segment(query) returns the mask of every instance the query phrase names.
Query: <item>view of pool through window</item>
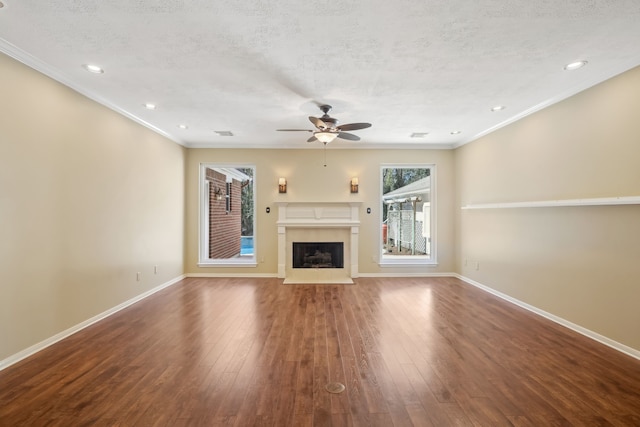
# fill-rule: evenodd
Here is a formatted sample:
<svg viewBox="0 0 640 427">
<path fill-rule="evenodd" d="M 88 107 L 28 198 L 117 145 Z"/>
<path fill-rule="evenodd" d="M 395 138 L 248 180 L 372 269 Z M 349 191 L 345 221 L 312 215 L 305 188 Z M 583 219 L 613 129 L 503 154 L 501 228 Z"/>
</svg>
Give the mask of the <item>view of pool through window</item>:
<svg viewBox="0 0 640 427">
<path fill-rule="evenodd" d="M 253 242 L 253 236 L 242 236 L 241 239 L 241 255 L 253 255 L 254 251 Z"/>
</svg>

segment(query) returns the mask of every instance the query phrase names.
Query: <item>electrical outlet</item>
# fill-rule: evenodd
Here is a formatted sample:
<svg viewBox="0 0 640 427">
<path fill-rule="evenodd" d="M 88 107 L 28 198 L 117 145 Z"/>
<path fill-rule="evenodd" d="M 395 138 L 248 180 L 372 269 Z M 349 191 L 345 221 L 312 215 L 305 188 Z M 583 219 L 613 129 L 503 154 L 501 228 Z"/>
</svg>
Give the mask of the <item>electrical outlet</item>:
<svg viewBox="0 0 640 427">
<path fill-rule="evenodd" d="M 468 260 L 466 257 L 464 260 L 464 266 L 466 267 L 468 264 Z"/>
<path fill-rule="evenodd" d="M 142 280 L 141 279 L 141 272 L 137 272 L 136 279 L 138 281 Z"/>
<path fill-rule="evenodd" d="M 156 265 L 154 265 L 154 274 L 158 274 L 158 266 Z"/>
<path fill-rule="evenodd" d="M 475 270 L 479 270 L 479 261 L 476 261 L 475 264 Z"/>
</svg>

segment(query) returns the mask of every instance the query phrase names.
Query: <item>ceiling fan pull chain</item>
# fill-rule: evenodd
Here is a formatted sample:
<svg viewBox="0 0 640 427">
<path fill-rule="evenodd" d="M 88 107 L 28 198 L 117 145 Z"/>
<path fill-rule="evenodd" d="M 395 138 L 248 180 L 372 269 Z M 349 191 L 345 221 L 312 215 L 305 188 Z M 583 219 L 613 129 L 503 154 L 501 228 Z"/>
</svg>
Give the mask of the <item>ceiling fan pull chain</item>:
<svg viewBox="0 0 640 427">
<path fill-rule="evenodd" d="M 326 167 L 326 143 L 324 143 L 323 146 L 324 146 L 323 151 L 324 149 L 324 167 Z"/>
</svg>

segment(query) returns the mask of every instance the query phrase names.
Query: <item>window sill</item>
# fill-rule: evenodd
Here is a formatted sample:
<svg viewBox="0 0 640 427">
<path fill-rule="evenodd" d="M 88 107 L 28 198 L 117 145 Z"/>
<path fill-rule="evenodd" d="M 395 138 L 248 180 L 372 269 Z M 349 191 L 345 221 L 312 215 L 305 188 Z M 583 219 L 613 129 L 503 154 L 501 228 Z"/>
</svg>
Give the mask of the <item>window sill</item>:
<svg viewBox="0 0 640 427">
<path fill-rule="evenodd" d="M 435 267 L 439 264 L 434 260 L 426 257 L 416 256 L 394 256 L 392 257 L 383 257 L 378 264 L 381 267 Z"/>
<path fill-rule="evenodd" d="M 257 260 L 253 257 L 249 259 L 235 259 L 215 260 L 211 260 L 201 261 L 197 264 L 199 268 L 200 267 L 208 268 L 211 267 L 257 267 L 258 265 Z"/>
</svg>

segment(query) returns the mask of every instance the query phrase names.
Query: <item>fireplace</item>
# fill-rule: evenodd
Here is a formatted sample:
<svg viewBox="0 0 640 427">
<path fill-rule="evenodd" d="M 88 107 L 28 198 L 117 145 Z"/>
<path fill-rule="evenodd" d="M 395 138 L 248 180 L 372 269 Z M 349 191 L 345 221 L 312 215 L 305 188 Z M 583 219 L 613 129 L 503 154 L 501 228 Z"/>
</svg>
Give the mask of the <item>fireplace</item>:
<svg viewBox="0 0 640 427">
<path fill-rule="evenodd" d="M 292 258 L 292 268 L 344 268 L 344 242 L 293 242 Z"/>
<path fill-rule="evenodd" d="M 303 284 L 307 283 L 328 284 L 353 284 L 353 278 L 358 278 L 358 237 L 360 221 L 359 216 L 360 202 L 277 202 L 278 210 L 278 277 L 284 279 L 284 284 Z M 294 262 L 294 257 L 302 259 Z M 298 244 L 302 244 L 299 249 Z"/>
</svg>

